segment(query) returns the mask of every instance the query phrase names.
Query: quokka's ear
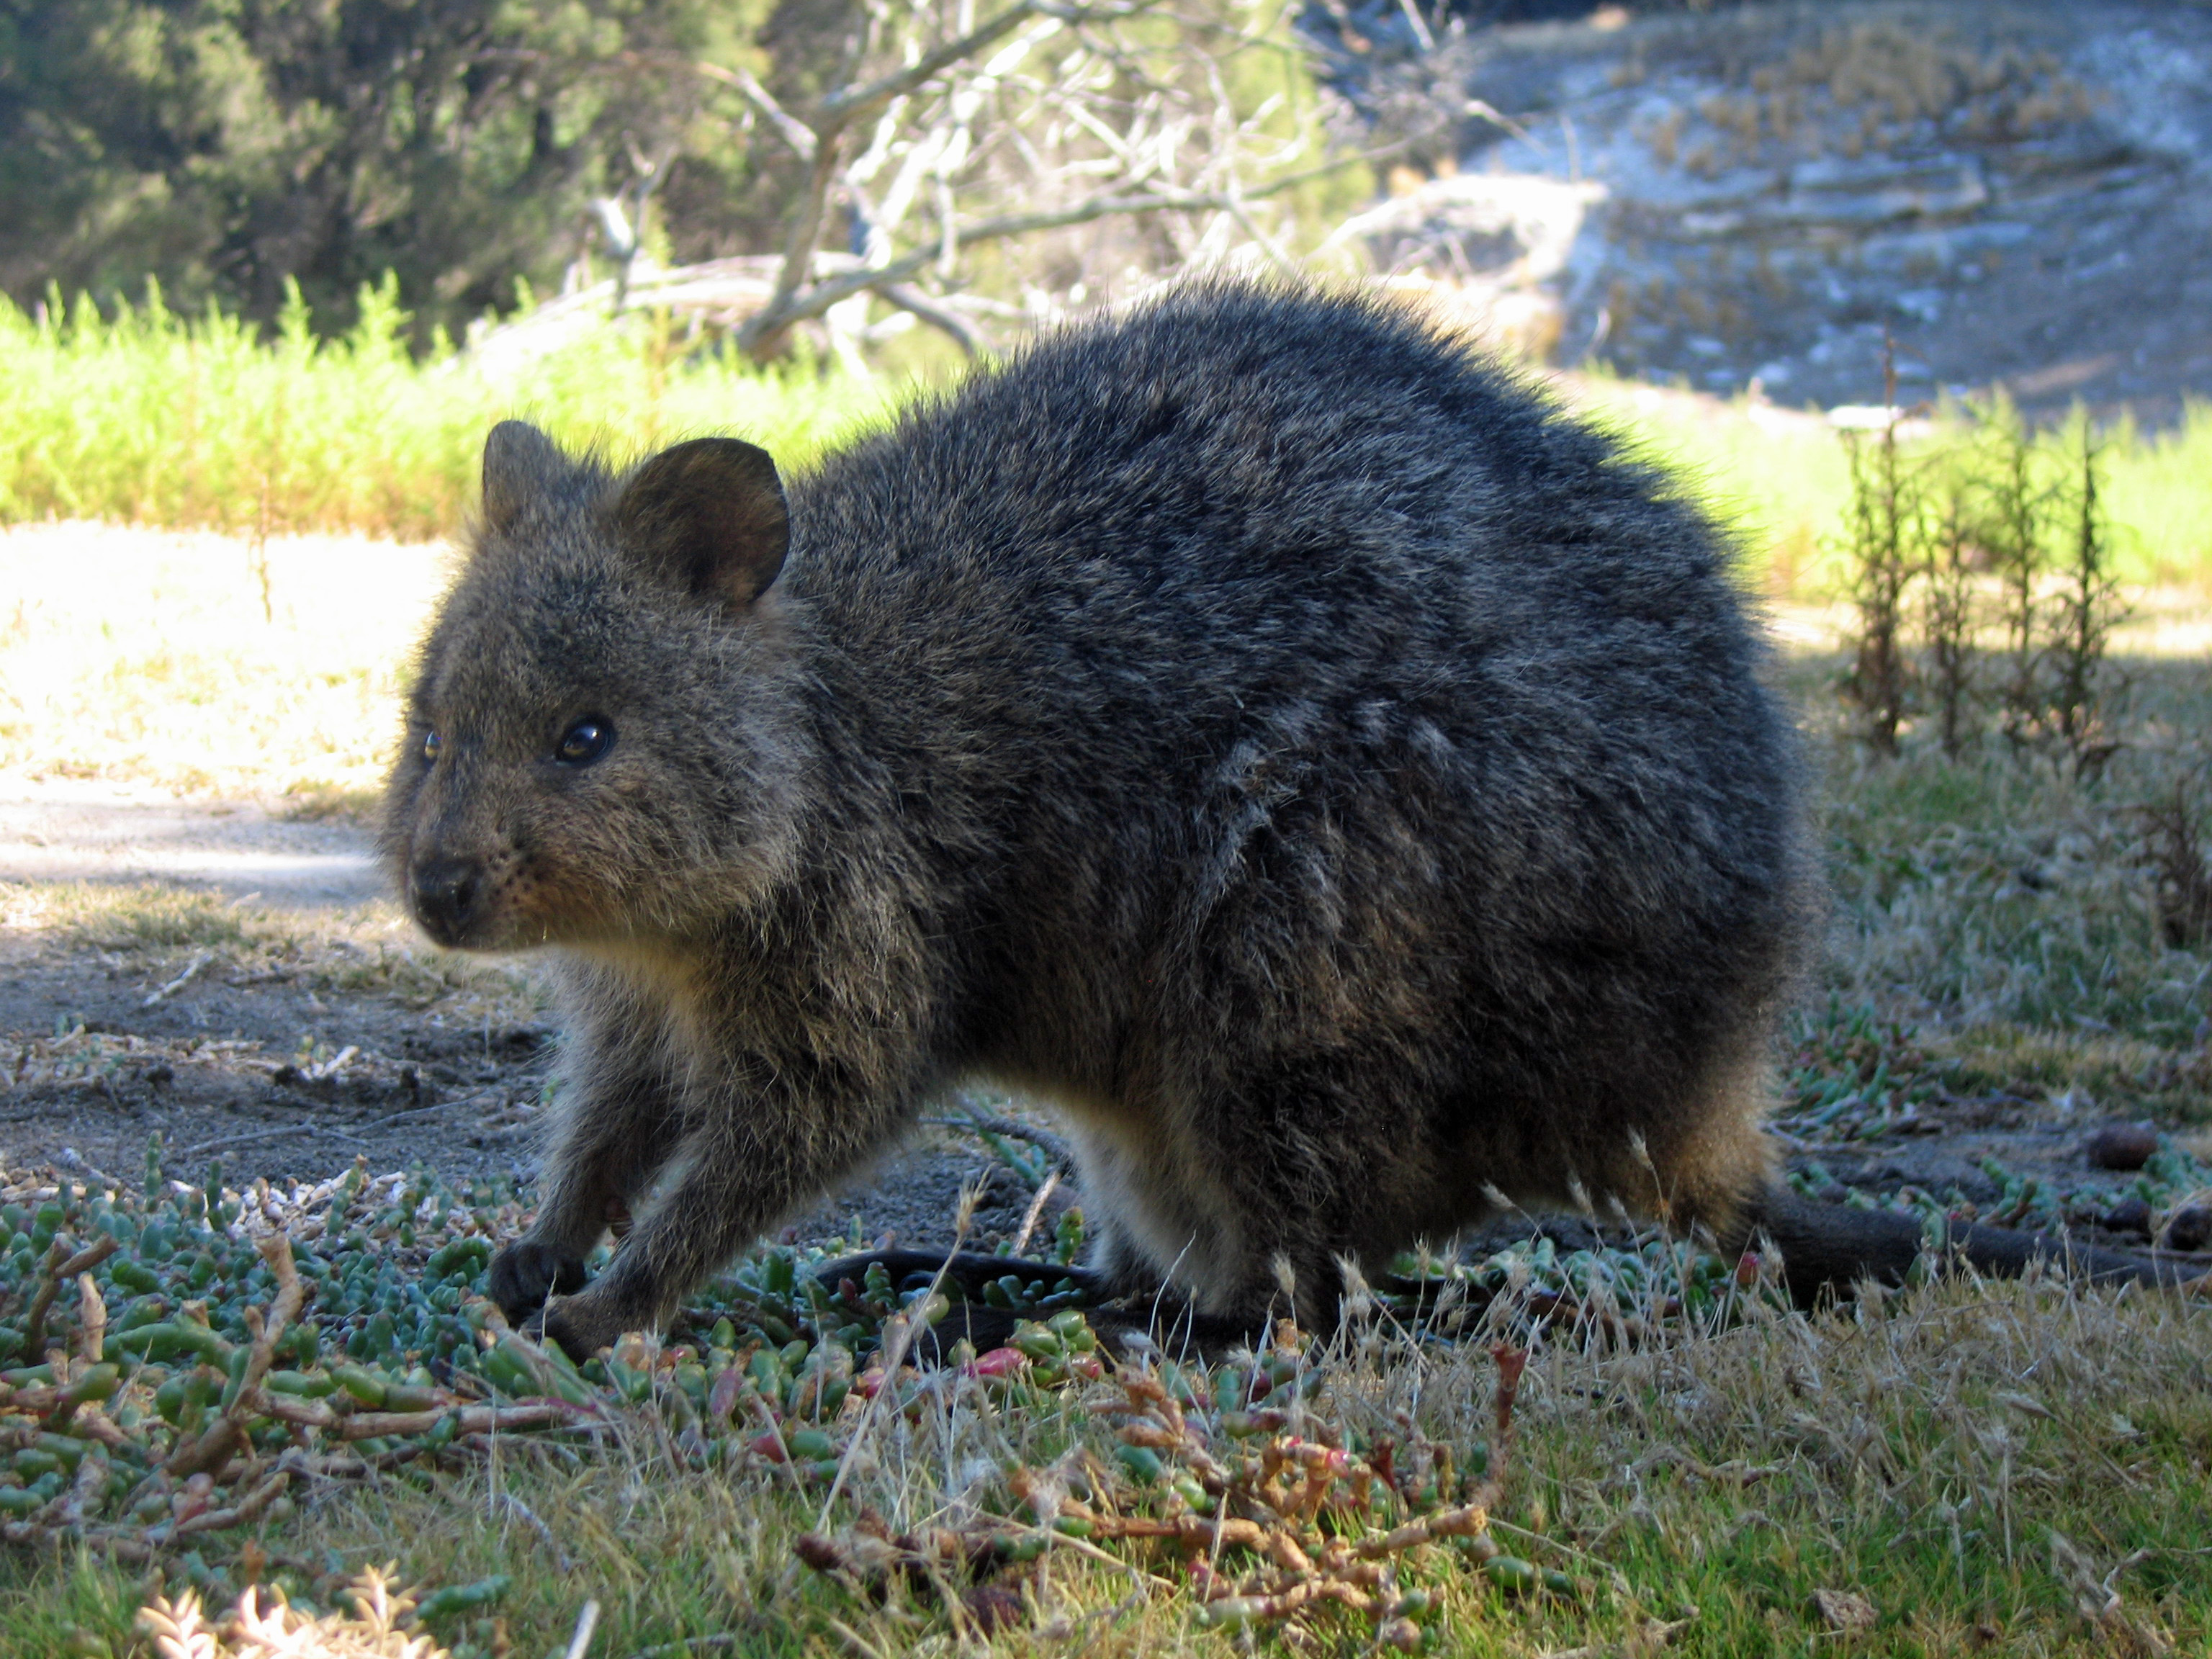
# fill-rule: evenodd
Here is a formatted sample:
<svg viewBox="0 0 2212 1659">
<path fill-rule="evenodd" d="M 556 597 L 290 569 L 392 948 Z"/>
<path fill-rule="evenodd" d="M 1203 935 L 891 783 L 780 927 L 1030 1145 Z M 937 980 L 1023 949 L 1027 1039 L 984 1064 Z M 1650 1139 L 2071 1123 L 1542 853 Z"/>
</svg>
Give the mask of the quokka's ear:
<svg viewBox="0 0 2212 1659">
<path fill-rule="evenodd" d="M 773 460 L 764 450 L 736 439 L 707 438 L 676 445 L 647 460 L 627 484 L 614 511 L 615 534 L 623 550 L 652 571 L 696 596 L 714 598 L 734 606 L 750 605 L 776 579 L 787 554 L 790 532 L 785 495 Z"/>
<path fill-rule="evenodd" d="M 510 419 L 495 424 L 487 437 L 483 460 L 482 507 L 485 526 L 495 532 L 509 527 L 532 501 L 542 501 L 557 489 L 562 480 L 573 470 L 571 464 L 544 432 L 525 422 Z"/>
</svg>

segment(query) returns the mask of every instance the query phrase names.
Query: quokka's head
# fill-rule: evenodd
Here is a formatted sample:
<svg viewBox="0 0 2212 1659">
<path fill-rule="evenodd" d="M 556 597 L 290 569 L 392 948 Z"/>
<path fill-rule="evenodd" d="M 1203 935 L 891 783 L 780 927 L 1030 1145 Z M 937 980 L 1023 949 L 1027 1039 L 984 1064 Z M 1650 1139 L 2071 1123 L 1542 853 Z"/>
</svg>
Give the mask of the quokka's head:
<svg viewBox="0 0 2212 1659">
<path fill-rule="evenodd" d="M 471 553 L 442 603 L 420 652 L 404 738 L 387 785 L 380 840 L 394 882 L 419 923 L 441 944 L 481 950 L 667 939 L 703 927 L 777 880 L 795 842 L 795 781 L 806 769 L 790 650 L 793 608 L 775 589 L 790 538 L 784 494 L 768 454 L 734 439 L 703 439 L 672 447 L 623 474 L 565 455 L 536 428 L 512 420 L 493 428 L 484 450 L 483 503 Z"/>
</svg>

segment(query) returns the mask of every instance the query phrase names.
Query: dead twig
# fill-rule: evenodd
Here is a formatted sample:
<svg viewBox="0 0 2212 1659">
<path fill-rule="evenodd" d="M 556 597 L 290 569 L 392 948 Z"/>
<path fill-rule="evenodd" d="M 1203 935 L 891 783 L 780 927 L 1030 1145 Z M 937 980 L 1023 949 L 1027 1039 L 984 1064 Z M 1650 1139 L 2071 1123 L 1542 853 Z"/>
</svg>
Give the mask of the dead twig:
<svg viewBox="0 0 2212 1659">
<path fill-rule="evenodd" d="M 1573 1581 L 1508 1557 L 1490 1537 L 1526 1351 L 1498 1345 L 1495 1454 L 1489 1477 L 1466 1491 L 1453 1474 L 1446 1450 L 1419 1442 L 1426 1470 L 1399 1470 L 1388 1445 L 1363 1455 L 1290 1431 L 1291 1413 L 1279 1409 L 1212 1413 L 1203 1425 L 1160 1376 L 1127 1366 L 1112 1379 L 1120 1398 L 1096 1401 L 1093 1409 L 1123 1419 L 1117 1431 L 1131 1469 L 1157 1463 L 1148 1486 L 1135 1486 L 1084 1454 L 1091 1498 L 1073 1498 L 1062 1468 L 1012 1469 L 1010 1489 L 1037 1517 L 1033 1528 L 996 1516 L 896 1534 L 870 1510 L 842 1535 L 818 1530 L 798 1540 L 800 1560 L 876 1595 L 896 1581 L 939 1594 L 947 1583 L 1035 1559 L 1048 1548 L 1067 1547 L 1125 1565 L 1105 1545 L 1161 1547 L 1182 1559 L 1208 1625 L 1241 1627 L 1286 1621 L 1325 1606 L 1339 1607 L 1371 1622 L 1378 1645 L 1410 1650 L 1424 1641 L 1418 1621 L 1430 1606 L 1426 1593 L 1400 1589 L 1399 1564 L 1412 1552 L 1450 1542 L 1506 1588 L 1574 1594 Z M 1285 1326 L 1260 1370 L 1270 1387 L 1298 1387 L 1300 1337 Z M 1387 1527 L 1369 1521 L 1393 1510 L 1403 1516 Z"/>
<path fill-rule="evenodd" d="M 146 996 L 140 1005 L 142 1009 L 151 1009 L 186 987 L 215 957 L 212 951 L 204 950 L 195 953 L 181 973 Z"/>
<path fill-rule="evenodd" d="M 41 1267 L 40 1279 L 24 1319 L 22 1345 L 26 1352 L 35 1355 L 42 1352 L 45 1337 L 45 1322 L 63 1283 L 87 1273 L 108 1258 L 119 1246 L 113 1236 L 104 1235 L 92 1243 L 70 1254 L 66 1237 L 57 1237 L 50 1246 Z"/>
</svg>

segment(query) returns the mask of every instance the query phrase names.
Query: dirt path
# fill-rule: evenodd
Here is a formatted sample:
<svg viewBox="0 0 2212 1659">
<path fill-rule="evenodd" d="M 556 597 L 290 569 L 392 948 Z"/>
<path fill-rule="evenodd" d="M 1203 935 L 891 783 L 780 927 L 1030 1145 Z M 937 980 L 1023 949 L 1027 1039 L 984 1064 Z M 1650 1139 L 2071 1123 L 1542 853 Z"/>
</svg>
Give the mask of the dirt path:
<svg viewBox="0 0 2212 1659">
<path fill-rule="evenodd" d="M 135 1179 L 157 1131 L 178 1164 L 196 1176 L 219 1159 L 228 1182 L 323 1177 L 360 1155 L 379 1173 L 422 1162 L 458 1177 L 529 1177 L 554 1032 L 531 965 L 476 966 L 422 947 L 387 901 L 368 832 L 356 823 L 289 822 L 252 803 L 202 803 L 112 784 L 19 780 L 0 785 L 0 1166 L 59 1161 Z M 1018 1229 L 1030 1194 L 970 1135 L 933 1127 L 855 1191 L 797 1221 L 801 1237 L 891 1233 L 916 1244 L 946 1235 L 963 1180 L 985 1180 L 977 1231 L 987 1241 Z"/>
<path fill-rule="evenodd" d="M 0 781 L 0 882 L 49 884 L 65 880 L 112 884 L 150 881 L 185 885 L 286 910 L 365 906 L 382 897 L 385 886 L 367 833 L 352 823 L 286 821 L 251 803 L 201 804 L 180 800 L 167 791 L 62 779 Z"/>
</svg>

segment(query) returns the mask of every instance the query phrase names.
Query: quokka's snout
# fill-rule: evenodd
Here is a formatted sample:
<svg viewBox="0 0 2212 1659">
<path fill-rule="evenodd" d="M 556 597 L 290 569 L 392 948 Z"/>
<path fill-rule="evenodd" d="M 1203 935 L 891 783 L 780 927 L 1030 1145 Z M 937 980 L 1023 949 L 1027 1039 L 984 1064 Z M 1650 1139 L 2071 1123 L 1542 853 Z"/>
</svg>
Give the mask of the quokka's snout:
<svg viewBox="0 0 2212 1659">
<path fill-rule="evenodd" d="M 486 892 L 483 867 L 478 860 L 466 858 L 432 857 L 411 863 L 407 888 L 412 915 L 435 941 L 451 947 L 464 945 L 481 913 L 480 902 Z"/>
</svg>

